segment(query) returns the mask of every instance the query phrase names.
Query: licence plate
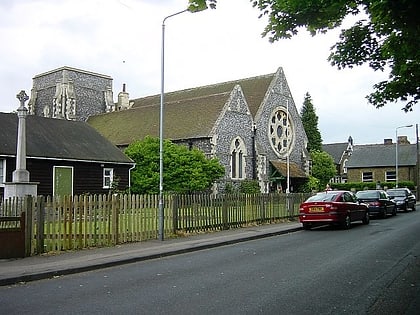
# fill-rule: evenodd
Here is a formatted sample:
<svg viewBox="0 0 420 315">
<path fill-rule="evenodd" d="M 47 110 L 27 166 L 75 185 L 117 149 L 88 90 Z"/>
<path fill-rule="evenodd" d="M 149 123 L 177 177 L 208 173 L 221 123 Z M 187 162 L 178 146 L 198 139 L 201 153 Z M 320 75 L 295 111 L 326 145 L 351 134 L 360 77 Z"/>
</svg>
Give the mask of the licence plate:
<svg viewBox="0 0 420 315">
<path fill-rule="evenodd" d="M 324 212 L 324 208 L 322 207 L 310 207 L 309 210 L 310 213 L 315 213 Z"/>
</svg>

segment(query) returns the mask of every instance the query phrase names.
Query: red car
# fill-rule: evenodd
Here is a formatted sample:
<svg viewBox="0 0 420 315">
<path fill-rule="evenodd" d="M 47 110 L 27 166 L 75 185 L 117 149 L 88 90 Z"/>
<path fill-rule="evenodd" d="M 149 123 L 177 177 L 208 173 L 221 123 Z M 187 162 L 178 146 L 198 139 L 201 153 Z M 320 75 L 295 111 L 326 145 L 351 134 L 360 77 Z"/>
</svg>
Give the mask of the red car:
<svg viewBox="0 0 420 315">
<path fill-rule="evenodd" d="M 309 229 L 315 225 L 332 224 L 337 224 L 347 229 L 351 228 L 351 223 L 355 221 L 361 221 L 365 224 L 369 224 L 369 209 L 366 204 L 358 202 L 353 193 L 349 191 L 325 191 L 312 196 L 300 205 L 299 214 L 299 219 L 302 224 L 304 229 Z"/>
</svg>

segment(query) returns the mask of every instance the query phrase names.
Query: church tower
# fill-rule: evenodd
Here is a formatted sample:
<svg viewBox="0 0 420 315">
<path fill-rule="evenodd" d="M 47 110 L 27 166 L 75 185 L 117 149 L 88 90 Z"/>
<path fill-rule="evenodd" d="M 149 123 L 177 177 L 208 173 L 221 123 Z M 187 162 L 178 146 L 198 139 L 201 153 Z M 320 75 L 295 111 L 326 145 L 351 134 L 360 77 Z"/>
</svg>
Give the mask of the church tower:
<svg viewBox="0 0 420 315">
<path fill-rule="evenodd" d="M 65 66 L 48 72 L 37 75 L 33 78 L 33 87 L 31 91 L 31 97 L 28 106 L 30 114 L 35 115 L 60 119 L 84 121 L 90 116 L 113 111 L 115 110 L 115 104 L 113 100 L 112 86 L 113 80 L 110 76 L 73 68 Z"/>
</svg>

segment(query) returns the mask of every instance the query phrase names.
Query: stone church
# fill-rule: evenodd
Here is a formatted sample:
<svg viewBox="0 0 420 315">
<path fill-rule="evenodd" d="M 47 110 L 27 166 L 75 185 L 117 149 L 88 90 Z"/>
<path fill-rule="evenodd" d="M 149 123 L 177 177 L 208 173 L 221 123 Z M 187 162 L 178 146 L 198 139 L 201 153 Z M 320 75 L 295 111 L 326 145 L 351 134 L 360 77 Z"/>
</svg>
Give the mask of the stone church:
<svg viewBox="0 0 420 315">
<path fill-rule="evenodd" d="M 307 137 L 282 68 L 279 68 L 275 73 L 172 92 L 165 94 L 164 137 L 176 143 L 201 149 L 208 157 L 217 157 L 224 166 L 226 171 L 225 178 L 214 186 L 216 191 L 223 191 L 227 182 L 236 185 L 247 179 L 257 180 L 263 193 L 277 190 L 286 191 L 288 176 L 290 192 L 298 191 L 300 186 L 306 182 L 309 174 L 309 155 L 306 149 Z M 148 136 L 159 137 L 160 94 L 131 100 L 124 86 L 123 91 L 118 94 L 118 101 L 114 104 L 111 77 L 104 75 L 68 67 L 63 67 L 34 77 L 29 108 L 31 114 L 62 119 L 85 121 L 118 147 L 125 148 L 132 142 Z"/>
</svg>

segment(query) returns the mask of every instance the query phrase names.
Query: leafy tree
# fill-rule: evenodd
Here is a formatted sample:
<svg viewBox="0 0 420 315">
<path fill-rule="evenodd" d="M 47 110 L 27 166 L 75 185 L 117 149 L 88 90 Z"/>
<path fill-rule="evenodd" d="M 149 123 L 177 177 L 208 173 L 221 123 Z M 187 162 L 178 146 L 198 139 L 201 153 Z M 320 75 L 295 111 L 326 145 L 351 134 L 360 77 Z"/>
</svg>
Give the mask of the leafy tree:
<svg viewBox="0 0 420 315">
<path fill-rule="evenodd" d="M 189 4 L 188 9 L 190 12 L 195 12 L 204 10 L 208 7 L 215 9 L 217 0 L 189 0 Z"/>
<path fill-rule="evenodd" d="M 269 15 L 269 21 L 263 35 L 269 35 L 270 41 L 275 41 L 281 38 L 289 38 L 297 33 L 299 27 L 305 27 L 314 36 L 317 32 L 324 33 L 331 29 L 339 27 L 346 16 L 359 14 L 360 18 L 351 28 L 341 30 L 340 41 L 333 46 L 328 60 L 340 69 L 359 65 L 367 63 L 372 69 L 383 71 L 389 66 L 390 72 L 388 80 L 380 82 L 374 85 L 374 92 L 367 96 L 370 103 L 379 108 L 390 102 L 400 100 L 405 102 L 405 111 L 412 110 L 413 105 L 418 102 L 419 97 L 420 67 L 420 24 L 418 18 L 420 3 L 416 0 L 316 0 L 312 1 L 300 0 L 259 0 L 251 2 L 262 11 L 262 15 Z"/>
<path fill-rule="evenodd" d="M 318 117 L 315 111 L 310 94 L 306 92 L 304 99 L 303 106 L 300 113 L 302 122 L 304 127 L 304 129 L 308 138 L 308 144 L 307 148 L 310 152 L 314 150 L 322 151 L 322 140 L 320 132 L 318 128 Z"/>
<path fill-rule="evenodd" d="M 328 59 L 332 65 L 342 69 L 367 64 L 375 71 L 390 70 L 388 80 L 379 82 L 373 86 L 374 90 L 367 98 L 370 103 L 379 108 L 390 102 L 395 102 L 399 100 L 405 103 L 404 110 L 409 112 L 419 99 L 420 65 L 420 24 L 418 20 L 420 9 L 420 2 L 416 0 L 334 0 L 249 0 L 262 12 L 261 16 L 268 16 L 268 23 L 262 35 L 268 36 L 271 43 L 282 38 L 290 38 L 298 33 L 298 28 L 305 27 L 313 36 L 341 26 L 345 17 L 349 15 L 357 15 L 361 17 L 350 28 L 341 30 L 340 40 L 331 49 L 331 53 Z M 197 5 L 203 5 L 207 3 L 214 7 L 216 0 L 189 0 Z"/>
<path fill-rule="evenodd" d="M 215 181 L 223 176 L 225 172 L 223 167 L 216 158 L 207 159 L 202 151 L 195 149 L 189 150 L 186 146 L 177 145 L 165 139 L 163 159 L 164 169 L 163 179 L 165 191 L 178 192 L 183 193 L 208 189 Z M 159 138 L 146 137 L 144 140 L 134 142 L 127 147 L 125 153 L 136 162 L 136 166 L 132 173 L 132 182 L 131 189 L 133 193 L 149 193 L 154 194 L 159 192 Z"/>
<path fill-rule="evenodd" d="M 306 192 L 319 191 L 320 186 L 320 181 L 316 178 L 314 176 L 310 175 L 308 181 L 302 186 L 301 190 L 302 192 Z"/>
<path fill-rule="evenodd" d="M 311 152 L 312 166 L 312 176 L 319 180 L 319 184 L 318 189 L 320 190 L 324 189 L 331 179 L 336 175 L 337 171 L 333 159 L 327 152 L 315 150 Z"/>
</svg>

